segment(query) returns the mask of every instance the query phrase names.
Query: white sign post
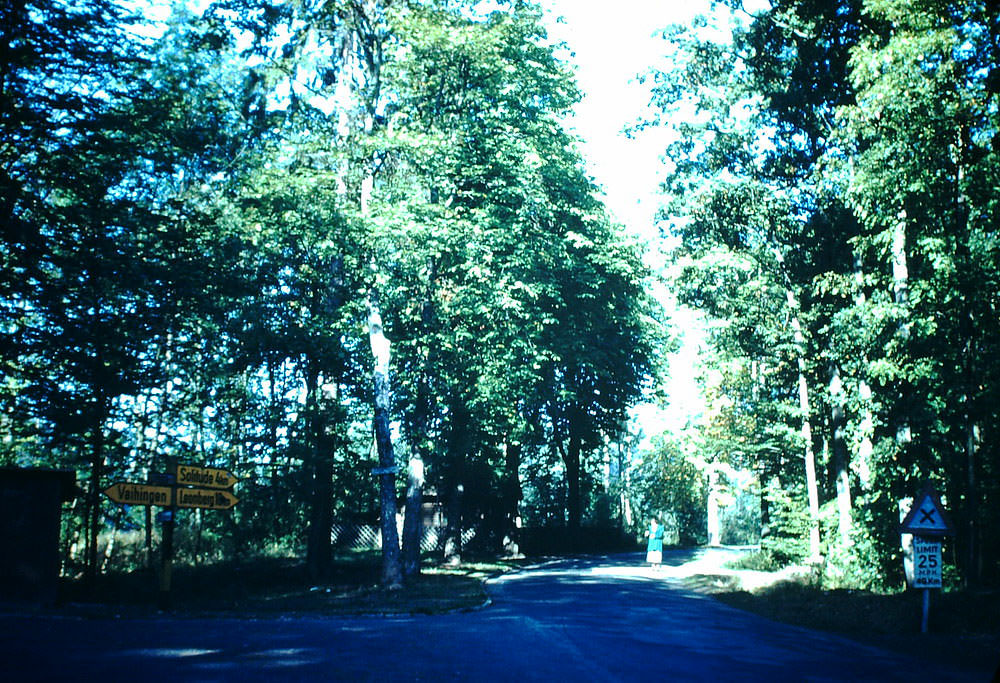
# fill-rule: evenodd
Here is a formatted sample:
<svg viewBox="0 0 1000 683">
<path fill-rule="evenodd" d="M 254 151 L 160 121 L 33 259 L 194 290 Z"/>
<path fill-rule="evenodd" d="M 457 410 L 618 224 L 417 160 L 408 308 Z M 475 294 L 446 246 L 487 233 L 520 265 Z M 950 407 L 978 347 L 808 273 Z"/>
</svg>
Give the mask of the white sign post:
<svg viewBox="0 0 1000 683">
<path fill-rule="evenodd" d="M 900 530 L 905 536 L 912 534 L 912 565 L 909 558 L 904 559 L 904 565 L 909 583 L 914 588 L 924 589 L 921 627 L 921 633 L 927 633 L 928 627 L 930 596 L 930 589 L 942 587 L 942 549 L 941 537 L 953 534 L 954 528 L 940 500 L 938 493 L 933 488 L 927 487 L 918 495 L 908 513 L 901 523 Z"/>
</svg>

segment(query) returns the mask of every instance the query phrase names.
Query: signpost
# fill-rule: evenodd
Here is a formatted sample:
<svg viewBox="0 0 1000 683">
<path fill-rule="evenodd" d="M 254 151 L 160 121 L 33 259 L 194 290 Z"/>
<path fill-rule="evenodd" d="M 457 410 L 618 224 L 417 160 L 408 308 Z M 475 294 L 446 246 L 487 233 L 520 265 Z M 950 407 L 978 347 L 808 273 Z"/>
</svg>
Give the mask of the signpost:
<svg viewBox="0 0 1000 683">
<path fill-rule="evenodd" d="M 926 589 L 942 587 L 942 563 L 941 544 L 940 540 L 917 536 L 913 540 L 913 577 L 911 583 L 914 588 L 922 588 Z"/>
<path fill-rule="evenodd" d="M 165 609 L 170 606 L 170 598 L 174 526 L 177 508 L 193 509 L 230 510 L 239 502 L 231 490 L 237 479 L 232 473 L 225 469 L 186 464 L 177 464 L 170 473 L 150 473 L 150 483 L 116 482 L 104 490 L 104 494 L 115 503 L 146 506 L 148 511 L 151 506 L 169 508 L 158 514 L 163 528 L 161 551 L 160 593 L 160 606 Z"/>
<path fill-rule="evenodd" d="M 151 473 L 150 478 L 157 483 L 116 482 L 103 491 L 112 501 L 120 504 L 222 510 L 232 509 L 239 501 L 230 490 L 238 480 L 232 473 L 224 469 L 178 464 L 175 469 L 176 474 Z"/>
<path fill-rule="evenodd" d="M 944 507 L 936 490 L 928 486 L 917 497 L 901 524 L 900 529 L 904 536 L 912 533 L 912 560 L 908 562 L 904 555 L 904 565 L 909 583 L 914 588 L 923 588 L 923 605 L 921 625 L 921 633 L 927 633 L 928 627 L 930 596 L 930 588 L 942 588 L 942 566 L 941 537 L 954 534 L 954 527 Z"/>
<path fill-rule="evenodd" d="M 224 469 L 178 464 L 176 477 L 178 484 L 223 489 L 230 489 L 237 482 L 237 478 L 230 472 Z"/>
<path fill-rule="evenodd" d="M 163 486 L 126 482 L 117 482 L 102 492 L 114 502 L 122 504 L 168 507 L 172 505 L 172 498 L 173 488 L 169 486 Z"/>
<path fill-rule="evenodd" d="M 928 486 L 919 494 L 909 512 L 901 523 L 901 529 L 904 533 L 932 537 L 939 537 L 954 534 L 954 527 L 940 500 L 940 496 L 936 490 Z"/>
<path fill-rule="evenodd" d="M 176 492 L 177 496 L 176 506 L 180 508 L 199 508 L 204 509 L 227 510 L 235 506 L 238 500 L 231 492 L 214 489 L 188 488 L 178 488 Z"/>
</svg>

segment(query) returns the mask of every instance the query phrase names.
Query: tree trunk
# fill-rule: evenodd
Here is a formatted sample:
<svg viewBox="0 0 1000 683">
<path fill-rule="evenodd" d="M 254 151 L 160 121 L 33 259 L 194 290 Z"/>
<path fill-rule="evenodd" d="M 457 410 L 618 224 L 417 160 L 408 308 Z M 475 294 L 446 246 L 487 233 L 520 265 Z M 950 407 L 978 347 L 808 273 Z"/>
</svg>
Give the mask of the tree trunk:
<svg viewBox="0 0 1000 683">
<path fill-rule="evenodd" d="M 307 359 L 306 393 L 307 437 L 310 443 L 310 456 L 312 463 L 312 496 L 307 537 L 307 570 L 312 581 L 316 581 L 327 575 L 331 569 L 332 559 L 331 533 L 333 513 L 332 499 L 333 491 L 333 474 L 326 436 L 326 420 L 320 395 L 320 374 L 316 362 Z"/>
<path fill-rule="evenodd" d="M 802 413 L 801 435 L 804 443 L 804 451 L 805 469 L 810 521 L 809 535 L 810 561 L 817 562 L 821 560 L 820 545 L 819 511 L 818 484 L 817 480 L 814 449 L 812 441 L 808 387 L 805 371 L 805 359 L 800 355 L 798 361 L 799 368 L 798 381 L 799 406 Z M 795 335 L 801 338 L 801 329 Z M 798 327 L 797 320 L 793 327 Z"/>
<path fill-rule="evenodd" d="M 518 558 L 523 557 L 520 546 L 522 521 L 520 514 L 520 503 L 523 495 L 519 477 L 519 470 L 521 459 L 522 445 L 508 441 L 505 446 L 505 465 L 503 494 L 503 521 L 504 527 L 501 531 L 501 550 L 504 556 L 510 558 Z"/>
<path fill-rule="evenodd" d="M 401 588 L 403 578 L 397 522 L 397 508 L 395 496 L 395 462 L 389 422 L 389 377 L 390 343 L 384 333 L 380 308 L 378 284 L 369 294 L 369 339 L 375 363 L 373 374 L 374 392 L 374 434 L 378 454 L 382 541 L 382 583 L 391 588 Z M 341 55 L 345 65 L 340 77 L 343 88 L 338 87 L 337 97 L 344 107 L 338 125 L 341 140 L 346 141 L 350 135 L 349 117 L 345 115 L 358 94 L 357 83 L 364 82 L 362 97 L 364 138 L 370 140 L 374 133 L 374 118 L 379 105 L 381 89 L 382 43 L 385 37 L 379 23 L 377 2 L 352 3 L 353 30 L 343 42 Z M 359 200 L 359 208 L 362 221 L 370 218 L 377 160 L 370 156 L 364 163 Z M 346 195 L 346 176 L 342 174 L 338 176 L 337 194 Z M 374 272 L 380 271 L 377 264 L 373 263 Z M 351 74 L 362 76 L 355 81 Z"/>
<path fill-rule="evenodd" d="M 564 455 L 564 462 L 566 466 L 567 490 L 567 519 L 568 529 L 573 533 L 581 528 L 581 451 L 582 445 L 580 437 L 576 433 L 571 424 L 569 440 Z"/>
<path fill-rule="evenodd" d="M 718 472 L 714 469 L 709 469 L 708 474 L 708 489 L 706 518 L 707 532 L 707 541 L 709 546 L 717 546 L 721 545 L 721 538 L 719 514 L 718 487 Z"/>
<path fill-rule="evenodd" d="M 762 493 L 760 501 L 761 517 L 761 543 L 764 548 L 765 542 L 771 535 L 771 526 L 770 503 L 769 499 L 765 492 L 766 491 L 764 477 L 761 473 L 760 478 L 762 489 Z M 780 490 L 780 483 L 776 477 L 772 477 L 767 486 L 773 490 Z"/>
<path fill-rule="evenodd" d="M 429 377 L 432 371 L 431 362 L 432 349 L 424 347 L 424 359 L 416 394 L 412 436 L 414 453 L 408 464 L 408 481 L 402 547 L 404 577 L 419 574 L 421 569 L 421 547 L 424 529 L 422 504 L 425 481 L 424 464 L 429 454 L 428 434 L 432 401 L 429 383 Z M 436 278 L 435 260 L 429 258 L 427 262 L 428 279 L 427 290 L 421 312 L 421 321 L 424 332 L 430 335 L 434 319 L 433 290 Z"/>
<path fill-rule="evenodd" d="M 894 302 L 901 307 L 906 307 L 908 303 L 908 269 L 906 245 L 906 210 L 902 209 L 898 215 L 898 219 L 893 229 L 891 246 Z M 897 407 L 898 413 L 896 417 L 896 436 L 897 448 L 900 453 L 904 453 L 908 448 L 912 440 L 912 432 L 908 414 L 909 406 L 901 399 L 909 394 L 904 385 L 900 390 L 900 401 Z M 910 324 L 905 318 L 897 327 L 897 336 L 904 345 L 908 342 L 910 334 Z"/>
<path fill-rule="evenodd" d="M 333 524 L 333 469 L 329 452 L 314 453 L 313 485 L 307 548 L 307 568 L 311 579 L 315 581 L 328 575 L 332 567 L 332 542 L 331 535 Z"/>
<path fill-rule="evenodd" d="M 470 446 L 468 441 L 471 417 L 466 406 L 460 397 L 454 395 L 449 402 L 449 433 L 445 460 L 442 473 L 443 485 L 446 495 L 445 503 L 446 525 L 444 537 L 444 561 L 449 564 L 458 564 L 461 560 L 463 542 L 462 535 L 464 523 L 463 515 L 466 472 L 466 461 Z"/>
<path fill-rule="evenodd" d="M 103 397 L 99 397 L 96 401 L 98 405 L 98 415 L 92 427 L 91 448 L 91 477 L 88 495 L 89 501 L 87 532 L 86 578 L 90 581 L 95 580 L 99 569 L 98 562 L 98 544 L 101 502 L 101 482 L 103 475 L 105 455 L 105 444 L 103 428 L 105 412 Z"/>
<path fill-rule="evenodd" d="M 623 424 L 617 451 L 618 489 L 618 503 L 619 525 L 623 533 L 631 530 L 633 526 L 633 514 L 629 496 L 630 488 L 630 468 L 626 467 L 626 459 L 624 453 L 624 443 L 627 433 L 627 426 Z"/>
<path fill-rule="evenodd" d="M 981 582 L 982 568 L 982 554 L 979 541 L 976 515 L 979 511 L 977 507 L 980 503 L 976 465 L 978 459 L 979 443 L 979 428 L 969 418 L 966 425 L 966 436 L 967 484 L 968 498 L 965 512 L 968 522 L 967 558 L 968 564 L 966 575 L 967 585 L 976 586 Z"/>
<path fill-rule="evenodd" d="M 870 489 L 872 458 L 874 450 L 872 439 L 874 434 L 874 418 L 872 408 L 872 392 L 865 375 L 867 371 L 867 356 L 862 361 L 862 374 L 858 381 L 858 393 L 861 412 L 861 417 L 858 428 L 860 437 L 855 464 L 857 468 L 858 478 L 862 492 L 866 492 Z M 854 265 L 854 275 L 856 290 L 854 301 L 856 307 L 860 309 L 865 306 L 867 300 L 864 287 L 864 277 L 860 255 L 855 254 Z"/>
<path fill-rule="evenodd" d="M 194 558 L 196 567 L 200 566 L 202 562 L 203 523 L 204 517 L 202 508 L 194 510 L 195 521 Z"/>
<path fill-rule="evenodd" d="M 457 565 L 461 563 L 463 547 L 462 533 L 463 529 L 463 516 L 462 512 L 464 493 L 464 485 L 460 480 L 456 480 L 449 488 L 446 506 L 446 514 L 447 518 L 445 534 L 443 558 L 446 564 Z"/>
<path fill-rule="evenodd" d="M 369 303 L 369 336 L 372 353 L 375 360 L 373 373 L 375 406 L 374 411 L 374 431 L 379 463 L 382 545 L 382 583 L 390 588 L 401 588 L 403 579 L 396 517 L 397 511 L 395 492 L 395 462 L 389 422 L 389 378 L 390 344 L 384 334 L 379 307 L 377 290 L 373 290 Z"/>
<path fill-rule="evenodd" d="M 403 557 L 402 563 L 403 573 L 407 577 L 419 574 L 421 567 L 421 544 L 424 530 L 423 526 L 422 495 L 425 480 L 424 475 L 424 462 L 418 452 L 410 459 L 408 467 L 408 481 L 405 514 L 404 518 L 402 551 Z"/>
<path fill-rule="evenodd" d="M 307 552 L 307 570 L 314 581 L 328 575 L 332 568 L 332 530 L 334 519 L 334 474 L 333 455 L 339 444 L 333 422 L 339 414 L 340 388 L 339 381 L 343 374 L 343 368 L 339 362 L 326 360 L 325 365 L 317 359 L 306 358 L 307 380 L 306 413 L 308 417 L 308 437 L 311 441 L 312 475 L 312 495 Z M 313 292 L 312 307 L 327 315 L 333 315 L 343 307 L 343 256 L 335 256 L 329 263 L 330 280 L 328 287 Z M 272 385 L 271 394 L 275 393 Z"/>
<path fill-rule="evenodd" d="M 976 401 L 981 381 L 975 369 L 983 364 L 982 354 L 977 345 L 975 311 L 973 304 L 978 283 L 969 281 L 972 276 L 972 258 L 969 246 L 970 226 L 969 221 L 970 199 L 965 190 L 966 181 L 965 172 L 967 151 L 971 145 L 968 126 L 960 124 L 956 144 L 953 150 L 953 161 L 955 165 L 955 182 L 956 226 L 959 273 L 959 287 L 961 292 L 960 329 L 964 341 L 962 357 L 962 380 L 964 387 L 962 398 L 966 481 L 967 488 L 963 513 L 966 518 L 967 548 L 966 553 L 967 569 L 965 573 L 967 585 L 975 586 L 981 581 L 982 559 L 977 518 L 981 505 L 977 472 L 977 462 L 980 458 L 980 439 Z"/>
<path fill-rule="evenodd" d="M 116 520 L 113 526 L 101 563 L 101 573 L 106 573 L 110 565 L 113 554 L 116 546 L 118 533 L 118 521 Z"/>
<path fill-rule="evenodd" d="M 844 405 L 844 395 L 839 366 L 835 363 L 831 363 L 830 371 L 831 377 L 829 389 L 831 408 L 831 446 L 834 464 L 838 514 L 838 528 L 841 544 L 847 547 L 851 542 L 852 512 L 852 503 L 850 490 L 849 459 L 845 434 L 846 424 Z"/>
<path fill-rule="evenodd" d="M 906 224 L 907 212 L 903 208 L 897 216 L 897 221 L 893 228 L 891 247 L 893 282 L 893 290 L 894 300 L 897 305 L 906 305 L 908 301 L 908 266 L 906 246 Z M 903 335 L 908 337 L 909 327 L 904 322 L 899 331 Z"/>
<path fill-rule="evenodd" d="M 786 299 L 796 352 L 796 360 L 798 371 L 798 396 L 801 415 L 801 436 L 803 440 L 804 457 L 810 524 L 809 534 L 810 562 L 817 562 L 821 561 L 820 546 L 819 507 L 818 487 L 814 448 L 811 427 L 811 416 L 806 361 L 807 345 L 800 318 L 801 305 L 793 289 L 791 279 L 784 267 L 784 257 L 778 249 L 774 249 L 774 254 L 786 284 Z"/>
</svg>

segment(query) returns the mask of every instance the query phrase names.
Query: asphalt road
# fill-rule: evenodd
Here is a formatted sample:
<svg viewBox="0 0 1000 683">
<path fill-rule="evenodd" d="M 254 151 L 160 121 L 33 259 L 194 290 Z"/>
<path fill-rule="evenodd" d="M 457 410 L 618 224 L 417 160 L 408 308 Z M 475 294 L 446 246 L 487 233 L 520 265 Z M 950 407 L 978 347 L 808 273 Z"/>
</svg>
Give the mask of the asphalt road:
<svg viewBox="0 0 1000 683">
<path fill-rule="evenodd" d="M 470 612 L 436 616 L 328 618 L 296 618 L 268 620 L 157 618 L 102 619 L 12 614 L 0 614 L 0 681 L 112 681 L 149 682 L 317 680 L 374 681 L 731 681 L 986 681 L 993 672 L 949 670 L 830 635 L 778 624 L 682 590 L 673 579 L 641 567 L 639 555 L 552 562 L 491 581 L 491 604 Z M 677 565 L 686 558 L 677 554 L 665 560 Z"/>
</svg>

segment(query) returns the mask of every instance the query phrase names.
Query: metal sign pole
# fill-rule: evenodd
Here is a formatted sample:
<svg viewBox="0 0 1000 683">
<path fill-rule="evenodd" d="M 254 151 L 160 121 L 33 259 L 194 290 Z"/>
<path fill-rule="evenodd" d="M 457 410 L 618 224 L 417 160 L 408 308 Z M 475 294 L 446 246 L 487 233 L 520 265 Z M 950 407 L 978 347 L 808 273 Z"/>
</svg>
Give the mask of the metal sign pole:
<svg viewBox="0 0 1000 683">
<path fill-rule="evenodd" d="M 161 610 L 169 610 L 171 606 L 171 592 L 173 543 L 174 529 L 174 510 L 172 506 L 169 510 L 165 511 L 162 524 L 161 565 L 159 595 L 159 606 Z"/>
<path fill-rule="evenodd" d="M 929 612 L 930 602 L 930 588 L 925 588 L 923 591 L 923 601 L 921 627 L 921 633 L 925 635 L 928 631 Z"/>
<path fill-rule="evenodd" d="M 911 535 L 912 540 L 904 555 L 904 568 L 907 574 L 908 583 L 914 588 L 923 589 L 922 603 L 921 634 L 928 634 L 930 599 L 931 588 L 941 589 L 943 585 L 942 550 L 942 537 L 953 535 L 954 527 L 937 491 L 931 485 L 926 485 L 918 495 L 900 524 L 900 531 L 904 536 Z"/>
</svg>

